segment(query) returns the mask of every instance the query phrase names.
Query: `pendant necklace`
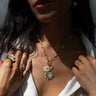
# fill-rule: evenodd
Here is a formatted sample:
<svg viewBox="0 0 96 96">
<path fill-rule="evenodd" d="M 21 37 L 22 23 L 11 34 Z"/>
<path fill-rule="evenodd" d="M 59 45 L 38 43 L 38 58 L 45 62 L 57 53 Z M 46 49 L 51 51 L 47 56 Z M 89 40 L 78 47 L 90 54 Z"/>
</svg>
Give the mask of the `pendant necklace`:
<svg viewBox="0 0 96 96">
<path fill-rule="evenodd" d="M 64 48 L 65 47 L 63 43 L 62 46 L 61 46 L 59 51 L 58 54 L 54 55 L 50 60 L 43 45 L 43 43 L 40 39 L 38 35 L 38 41 L 39 41 L 44 53 L 46 60 L 47 65 L 43 67 L 44 75 L 44 77 L 48 80 L 49 80 L 53 79 L 54 75 L 53 75 L 52 71 L 54 68 L 52 64 L 56 59 L 61 52 Z M 72 38 L 72 37 L 71 35 L 70 40 L 68 40 L 69 42 Z"/>
</svg>

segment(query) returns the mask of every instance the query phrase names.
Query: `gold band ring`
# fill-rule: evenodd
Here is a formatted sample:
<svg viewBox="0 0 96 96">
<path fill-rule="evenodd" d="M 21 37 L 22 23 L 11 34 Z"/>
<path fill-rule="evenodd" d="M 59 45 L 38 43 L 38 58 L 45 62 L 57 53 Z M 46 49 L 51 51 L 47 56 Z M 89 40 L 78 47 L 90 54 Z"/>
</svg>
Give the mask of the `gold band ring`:
<svg viewBox="0 0 96 96">
<path fill-rule="evenodd" d="M 78 62 L 80 63 L 76 63 L 77 68 L 78 67 L 84 63 L 82 62 Z"/>
<path fill-rule="evenodd" d="M 8 54 L 7 56 L 7 60 L 8 59 L 12 60 L 13 63 L 15 61 L 15 57 L 14 54 Z"/>
<path fill-rule="evenodd" d="M 24 63 L 23 65 L 21 62 L 20 66 L 22 69 L 24 71 L 26 67 Z"/>
</svg>

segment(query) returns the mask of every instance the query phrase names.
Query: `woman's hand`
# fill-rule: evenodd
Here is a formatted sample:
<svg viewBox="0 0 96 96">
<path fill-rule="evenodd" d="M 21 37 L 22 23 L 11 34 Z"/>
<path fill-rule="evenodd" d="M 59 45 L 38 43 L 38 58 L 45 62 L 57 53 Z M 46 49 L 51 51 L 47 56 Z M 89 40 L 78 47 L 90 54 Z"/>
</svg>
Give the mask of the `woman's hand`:
<svg viewBox="0 0 96 96">
<path fill-rule="evenodd" d="M 8 54 L 14 54 L 15 58 L 15 62 L 11 62 L 13 61 L 10 59 L 6 59 L 0 66 L 0 96 L 11 96 L 15 91 L 16 93 L 16 91 L 20 86 L 26 76 L 30 69 L 31 65 L 31 63 L 32 63 L 30 59 L 28 61 L 28 48 L 24 50 L 23 51 L 23 47 L 21 47 L 15 52 L 11 49 Z M 25 66 L 25 70 L 24 68 L 24 64 L 26 64 Z M 23 63 L 23 67 L 22 65 Z"/>
<path fill-rule="evenodd" d="M 80 56 L 79 56 L 78 60 L 75 61 L 75 65 L 79 68 L 73 67 L 72 70 L 77 79 L 81 85 L 85 90 L 86 91 L 91 95 L 89 96 L 96 96 L 96 59 L 90 55 L 87 55 L 86 57 L 82 55 Z"/>
</svg>

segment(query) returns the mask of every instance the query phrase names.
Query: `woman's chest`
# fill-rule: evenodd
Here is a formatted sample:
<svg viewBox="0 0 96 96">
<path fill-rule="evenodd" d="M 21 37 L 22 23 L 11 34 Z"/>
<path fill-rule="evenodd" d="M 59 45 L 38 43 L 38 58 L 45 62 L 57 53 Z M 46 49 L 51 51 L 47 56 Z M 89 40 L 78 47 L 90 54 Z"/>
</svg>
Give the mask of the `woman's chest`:
<svg viewBox="0 0 96 96">
<path fill-rule="evenodd" d="M 39 96 L 49 96 L 50 93 L 50 96 L 58 96 L 58 95 L 64 88 L 68 82 L 73 76 L 73 74 L 71 70 L 64 65 L 61 61 L 57 59 L 56 62 L 54 62 L 52 66 L 55 68 L 52 70 L 52 72 L 54 77 L 50 80 L 46 79 L 45 77 L 45 73 L 43 69 L 44 69 L 44 68 L 47 64 L 45 59 L 43 58 L 36 58 L 38 59 L 33 59 L 32 62 L 33 62 L 32 66 L 33 64 L 32 69 L 32 73 L 35 85 L 36 85 L 37 91 Z"/>
</svg>

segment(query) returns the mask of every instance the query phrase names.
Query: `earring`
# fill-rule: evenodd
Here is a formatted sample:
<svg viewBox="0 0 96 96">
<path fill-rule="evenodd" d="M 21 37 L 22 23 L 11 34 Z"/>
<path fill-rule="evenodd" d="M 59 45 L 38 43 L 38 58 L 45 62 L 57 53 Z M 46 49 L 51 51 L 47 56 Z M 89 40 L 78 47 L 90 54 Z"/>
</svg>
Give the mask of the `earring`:
<svg viewBox="0 0 96 96">
<path fill-rule="evenodd" d="M 76 1 L 74 2 L 73 3 L 74 8 L 75 7 L 79 6 L 78 5 Z"/>
</svg>

